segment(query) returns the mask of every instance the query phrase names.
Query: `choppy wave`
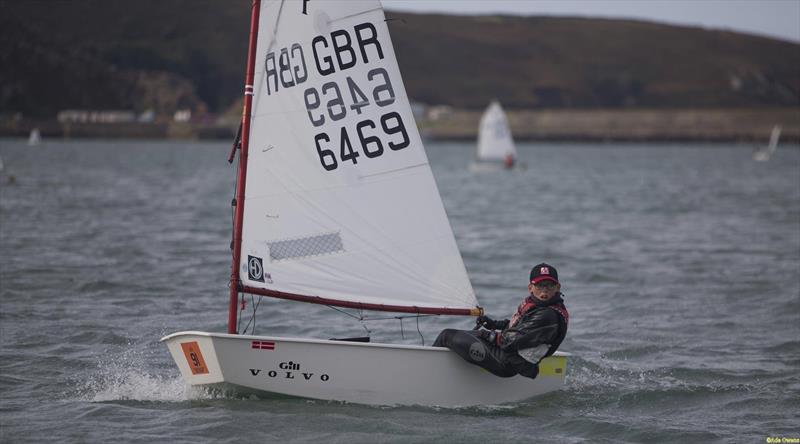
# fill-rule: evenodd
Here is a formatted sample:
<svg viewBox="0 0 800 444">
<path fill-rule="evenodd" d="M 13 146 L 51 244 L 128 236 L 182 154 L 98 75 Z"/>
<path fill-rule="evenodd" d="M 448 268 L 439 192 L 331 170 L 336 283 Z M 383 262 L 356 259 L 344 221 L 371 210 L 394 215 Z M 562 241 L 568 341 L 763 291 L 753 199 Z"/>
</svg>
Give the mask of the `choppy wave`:
<svg viewBox="0 0 800 444">
<path fill-rule="evenodd" d="M 455 409 L 389 406 L 373 407 L 254 394 L 222 387 L 200 389 L 185 385 L 160 336 L 185 329 L 225 331 L 232 172 L 225 161 L 229 144 L 80 141 L 50 144 L 33 150 L 0 141 L 0 152 L 18 180 L 0 192 L 0 433 L 21 441 L 42 442 L 57 437 L 66 442 L 147 441 L 194 442 L 211 441 L 392 442 L 763 442 L 767 436 L 795 435 L 800 389 L 797 312 L 800 307 L 800 149 L 781 149 L 770 163 L 753 165 L 747 148 L 723 146 L 520 145 L 520 158 L 535 169 L 474 175 L 467 170 L 473 148 L 466 144 L 433 144 L 427 152 L 465 263 L 481 303 L 491 316 L 508 317 L 524 294 L 529 265 L 544 260 L 558 265 L 571 315 L 570 331 L 561 349 L 570 353 L 565 390 L 513 404 Z M 374 341 L 429 343 L 442 328 L 470 328 L 471 319 L 434 317 L 414 321 L 359 322 L 322 307 L 266 300 L 259 306 L 256 333 L 328 338 L 371 331 Z"/>
<path fill-rule="evenodd" d="M 87 380 L 79 382 L 78 393 L 78 398 L 87 402 L 136 401 L 177 402 L 211 398 L 206 390 L 195 388 L 185 383 L 176 370 L 162 369 L 162 373 L 155 372 L 152 365 L 152 354 L 136 348 L 132 343 L 129 347 L 121 351 L 114 351 L 104 354 L 97 364 L 95 371 L 91 372 Z"/>
</svg>

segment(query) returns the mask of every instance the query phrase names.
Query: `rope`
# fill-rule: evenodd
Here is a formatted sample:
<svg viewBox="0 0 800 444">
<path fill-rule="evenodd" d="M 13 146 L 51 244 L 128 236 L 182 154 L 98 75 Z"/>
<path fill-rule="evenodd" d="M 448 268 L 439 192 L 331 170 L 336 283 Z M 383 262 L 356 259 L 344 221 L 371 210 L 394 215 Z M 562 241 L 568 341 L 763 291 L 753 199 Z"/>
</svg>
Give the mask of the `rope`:
<svg viewBox="0 0 800 444">
<path fill-rule="evenodd" d="M 401 338 L 405 340 L 404 331 L 404 327 L 403 320 L 407 318 L 415 318 L 417 331 L 421 339 L 422 345 L 425 346 L 425 340 L 423 335 L 419 326 L 419 319 L 423 317 L 440 316 L 436 314 L 425 314 L 403 315 L 380 317 L 375 317 L 369 318 L 364 316 L 362 310 L 359 310 L 359 316 L 334 306 L 326 305 L 327 307 L 359 321 L 364 329 L 365 329 L 368 335 L 372 333 L 366 326 L 365 322 L 387 320 L 400 320 Z"/>
<path fill-rule="evenodd" d="M 420 337 L 422 342 L 422 346 L 426 345 L 425 344 L 424 336 L 422 334 L 419 327 L 419 317 L 417 317 L 416 322 L 417 327 L 417 331 Z"/>
<path fill-rule="evenodd" d="M 259 296 L 258 302 L 255 301 L 255 296 L 252 294 L 250 294 L 251 300 L 251 304 L 253 307 L 253 312 L 251 318 L 245 326 L 242 334 L 246 333 L 252 322 L 251 334 L 255 335 L 256 320 L 256 316 L 257 310 L 264 296 Z M 241 314 L 242 309 L 239 313 Z"/>
</svg>

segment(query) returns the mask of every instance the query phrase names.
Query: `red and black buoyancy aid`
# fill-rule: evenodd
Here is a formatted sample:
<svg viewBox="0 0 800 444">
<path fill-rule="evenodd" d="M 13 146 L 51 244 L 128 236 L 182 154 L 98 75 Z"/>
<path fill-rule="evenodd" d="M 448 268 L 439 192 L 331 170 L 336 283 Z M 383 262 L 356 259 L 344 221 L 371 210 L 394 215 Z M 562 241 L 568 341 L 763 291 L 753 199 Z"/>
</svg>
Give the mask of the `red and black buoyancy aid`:
<svg viewBox="0 0 800 444">
<path fill-rule="evenodd" d="M 515 324 L 528 312 L 535 309 L 549 308 L 555 310 L 559 315 L 559 321 L 558 334 L 556 340 L 550 346 L 544 357 L 551 356 L 558 348 L 566 335 L 569 318 L 569 314 L 563 302 L 563 294 L 559 293 L 551 300 L 544 304 L 530 296 L 525 298 L 518 308 L 516 312 L 510 320 L 509 327 L 511 327 Z"/>
</svg>

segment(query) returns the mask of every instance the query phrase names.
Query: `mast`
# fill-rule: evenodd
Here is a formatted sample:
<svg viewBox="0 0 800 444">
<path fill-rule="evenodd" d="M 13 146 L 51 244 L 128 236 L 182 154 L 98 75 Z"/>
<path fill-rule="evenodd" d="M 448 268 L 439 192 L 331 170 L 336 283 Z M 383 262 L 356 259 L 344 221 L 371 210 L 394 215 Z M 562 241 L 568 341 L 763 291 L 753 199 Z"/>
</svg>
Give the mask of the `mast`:
<svg viewBox="0 0 800 444">
<path fill-rule="evenodd" d="M 260 0 L 252 0 L 251 23 L 244 95 L 244 103 L 242 119 L 242 134 L 237 183 L 234 203 L 235 207 L 233 241 L 233 250 L 230 281 L 229 285 L 230 289 L 228 325 L 228 333 L 237 334 L 237 315 L 238 295 L 241 284 L 239 275 L 244 207 L 244 196 L 247 168 L 248 148 L 249 144 L 253 88 L 260 9 Z"/>
</svg>

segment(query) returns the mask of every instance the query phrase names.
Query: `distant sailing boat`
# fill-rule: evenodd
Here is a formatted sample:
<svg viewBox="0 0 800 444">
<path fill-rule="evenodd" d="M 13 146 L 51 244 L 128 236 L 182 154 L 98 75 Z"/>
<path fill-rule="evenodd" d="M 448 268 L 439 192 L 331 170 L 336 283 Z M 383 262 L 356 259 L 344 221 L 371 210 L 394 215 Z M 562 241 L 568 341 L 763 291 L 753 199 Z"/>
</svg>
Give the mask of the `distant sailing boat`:
<svg viewBox="0 0 800 444">
<path fill-rule="evenodd" d="M 35 146 L 40 144 L 42 139 L 41 137 L 40 130 L 37 128 L 33 128 L 30 132 L 29 134 L 28 143 L 29 146 Z"/>
<path fill-rule="evenodd" d="M 405 313 L 476 316 L 481 313 L 446 215 L 405 92 L 381 5 L 377 0 L 253 1 L 236 196 L 227 334 L 192 331 L 175 333 L 162 338 L 189 385 L 225 384 L 292 396 L 370 404 L 461 406 L 519 401 L 563 387 L 567 355 L 561 352 L 542 361 L 539 376 L 533 380 L 522 377 L 500 378 L 466 362 L 446 348 L 336 340 L 242 335 L 237 330 L 239 300 L 248 294 L 354 309 Z"/>
<path fill-rule="evenodd" d="M 781 125 L 775 125 L 772 129 L 768 145 L 758 150 L 753 153 L 753 159 L 757 161 L 768 161 L 772 156 L 776 150 L 779 140 L 781 132 Z"/>
<path fill-rule="evenodd" d="M 494 100 L 485 111 L 480 120 L 477 153 L 477 164 L 484 166 L 490 165 L 501 166 L 507 168 L 511 168 L 516 164 L 517 154 L 515 145 L 506 115 L 498 101 Z"/>
</svg>

